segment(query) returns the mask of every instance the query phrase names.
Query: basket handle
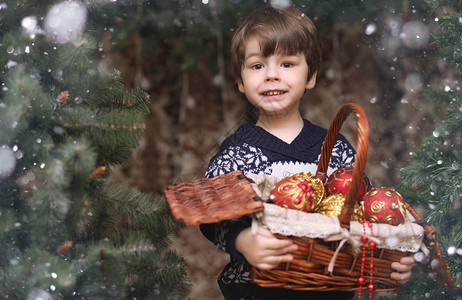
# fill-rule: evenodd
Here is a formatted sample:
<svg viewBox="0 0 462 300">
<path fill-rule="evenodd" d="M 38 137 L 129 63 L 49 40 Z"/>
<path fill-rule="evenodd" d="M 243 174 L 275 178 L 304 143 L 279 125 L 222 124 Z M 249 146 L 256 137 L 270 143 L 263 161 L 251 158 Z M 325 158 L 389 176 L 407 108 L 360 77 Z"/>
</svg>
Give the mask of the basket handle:
<svg viewBox="0 0 462 300">
<path fill-rule="evenodd" d="M 353 213 L 354 207 L 364 173 L 367 158 L 369 135 L 369 130 L 368 121 L 365 112 L 359 105 L 352 103 L 346 103 L 338 111 L 328 130 L 322 147 L 321 154 L 316 174 L 317 177 L 325 183 L 329 163 L 333 148 L 338 134 L 343 123 L 348 116 L 353 112 L 356 119 L 357 131 L 357 142 L 355 162 L 353 168 L 352 183 L 351 181 L 341 213 L 338 218 L 343 227 L 349 227 L 351 214 Z"/>
</svg>

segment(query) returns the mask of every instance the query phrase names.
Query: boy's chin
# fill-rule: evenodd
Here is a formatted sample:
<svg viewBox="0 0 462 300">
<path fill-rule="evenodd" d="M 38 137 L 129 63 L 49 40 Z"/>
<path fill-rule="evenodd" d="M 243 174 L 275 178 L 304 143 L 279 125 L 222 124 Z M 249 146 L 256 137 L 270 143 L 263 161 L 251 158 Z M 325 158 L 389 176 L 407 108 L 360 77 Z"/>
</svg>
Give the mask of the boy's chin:
<svg viewBox="0 0 462 300">
<path fill-rule="evenodd" d="M 280 119 L 288 116 L 289 115 L 287 110 L 282 109 L 282 110 L 268 110 L 259 109 L 260 115 L 262 117 L 277 119 Z"/>
</svg>

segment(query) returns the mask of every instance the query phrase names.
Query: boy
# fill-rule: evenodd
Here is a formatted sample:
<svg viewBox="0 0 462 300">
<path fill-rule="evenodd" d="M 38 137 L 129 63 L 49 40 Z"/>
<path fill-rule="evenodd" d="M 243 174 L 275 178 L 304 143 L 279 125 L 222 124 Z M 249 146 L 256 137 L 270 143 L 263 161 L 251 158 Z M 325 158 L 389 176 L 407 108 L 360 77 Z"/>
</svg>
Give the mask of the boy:
<svg viewBox="0 0 462 300">
<path fill-rule="evenodd" d="M 259 112 L 257 124 L 244 124 L 223 142 L 218 152 L 211 160 L 206 174 L 208 178 L 240 169 L 244 173 L 260 173 L 273 175 L 282 178 L 290 174 L 305 172 L 315 174 L 322 145 L 327 131 L 302 118 L 299 109 L 300 101 L 305 91 L 314 88 L 316 81 L 316 75 L 321 59 L 321 42 L 316 30 L 310 19 L 294 7 L 273 7 L 267 4 L 245 19 L 233 37 L 231 49 L 233 71 L 240 92 L 244 93 L 247 99 Z M 246 263 L 261 269 L 270 269 L 282 262 L 287 262 L 293 259 L 290 253 L 298 248 L 291 241 L 277 239 L 270 231 L 260 227 L 255 235 L 250 234 L 250 220 L 246 217 L 213 224 L 200 225 L 202 233 L 219 248 L 228 252 L 231 257 L 231 263 L 226 266 L 219 277 L 218 282 L 225 299 L 352 299 L 353 292 L 304 292 L 273 288 L 262 288 L 251 282 L 249 269 Z M 335 144 L 329 165 L 329 172 L 353 161 L 355 153 L 353 148 L 344 137 L 340 136 Z M 399 272 L 392 273 L 391 277 L 404 283 L 410 278 L 413 258 L 407 257 L 391 266 Z"/>
</svg>

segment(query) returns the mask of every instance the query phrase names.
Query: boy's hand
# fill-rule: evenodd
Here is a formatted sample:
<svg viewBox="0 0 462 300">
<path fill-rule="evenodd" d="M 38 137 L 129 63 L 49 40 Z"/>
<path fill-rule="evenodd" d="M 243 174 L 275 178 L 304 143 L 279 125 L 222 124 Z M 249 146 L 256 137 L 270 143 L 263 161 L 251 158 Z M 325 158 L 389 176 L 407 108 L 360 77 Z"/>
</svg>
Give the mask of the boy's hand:
<svg viewBox="0 0 462 300">
<path fill-rule="evenodd" d="M 392 268 L 399 272 L 392 272 L 390 276 L 392 279 L 396 280 L 402 284 L 406 283 L 410 278 L 412 273 L 412 269 L 414 260 L 413 256 L 409 256 L 401 258 L 400 262 L 393 262 L 391 265 Z"/>
<path fill-rule="evenodd" d="M 298 247 L 292 241 L 279 239 L 270 232 L 269 230 L 259 226 L 256 234 L 252 235 L 250 227 L 243 230 L 236 238 L 236 248 L 246 259 L 254 267 L 264 270 L 272 269 L 282 262 L 289 262 L 294 258 L 288 253 L 295 251 Z"/>
</svg>

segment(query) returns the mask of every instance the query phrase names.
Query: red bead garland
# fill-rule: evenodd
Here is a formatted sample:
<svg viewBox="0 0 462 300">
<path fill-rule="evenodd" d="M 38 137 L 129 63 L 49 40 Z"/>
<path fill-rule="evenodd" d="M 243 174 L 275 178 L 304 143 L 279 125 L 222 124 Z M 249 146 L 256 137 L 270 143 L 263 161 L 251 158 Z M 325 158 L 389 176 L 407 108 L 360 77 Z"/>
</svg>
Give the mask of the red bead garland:
<svg viewBox="0 0 462 300">
<path fill-rule="evenodd" d="M 358 295 L 358 300 L 362 299 L 361 298 L 362 287 L 366 282 L 364 275 L 364 267 L 366 260 L 366 244 L 368 243 L 370 249 L 370 262 L 369 266 L 370 270 L 369 277 L 369 283 L 367 289 L 369 292 L 369 299 L 372 300 L 372 293 L 375 289 L 373 282 L 373 251 L 376 247 L 376 243 L 373 241 L 368 242 L 369 240 L 366 236 L 366 230 L 365 223 L 367 224 L 371 232 L 370 236 L 373 237 L 373 230 L 372 225 L 369 221 L 365 222 L 362 220 L 358 221 L 363 225 L 363 235 L 360 239 L 362 243 L 362 252 L 361 265 L 360 276 L 358 279 L 359 288 Z"/>
<path fill-rule="evenodd" d="M 370 279 L 368 287 L 369 295 L 369 299 L 371 300 L 372 298 L 372 292 L 374 291 L 375 287 L 373 284 L 373 250 L 375 249 L 376 243 L 372 241 L 369 243 L 370 253 Z M 368 222 L 367 223 L 368 227 L 369 226 L 371 234 L 371 237 L 373 237 L 373 228 L 372 223 Z"/>
</svg>

